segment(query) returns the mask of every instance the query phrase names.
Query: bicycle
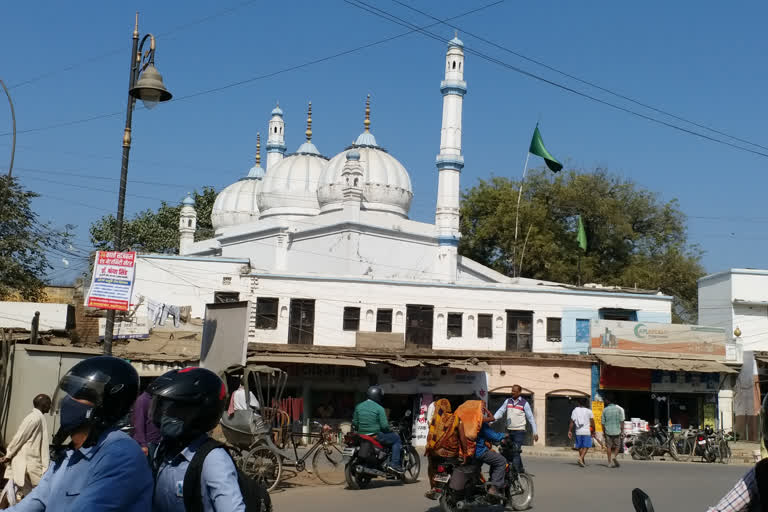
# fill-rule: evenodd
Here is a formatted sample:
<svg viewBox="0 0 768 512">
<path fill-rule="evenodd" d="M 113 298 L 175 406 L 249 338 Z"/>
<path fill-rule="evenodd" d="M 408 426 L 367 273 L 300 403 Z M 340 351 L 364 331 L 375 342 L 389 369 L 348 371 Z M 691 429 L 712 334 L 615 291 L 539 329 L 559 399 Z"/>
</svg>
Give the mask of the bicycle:
<svg viewBox="0 0 768 512">
<path fill-rule="evenodd" d="M 298 474 L 306 469 L 306 461 L 312 456 L 312 471 L 323 482 L 329 485 L 341 485 L 345 480 L 342 450 L 338 442 L 339 430 L 314 422 L 314 426 L 320 426 L 322 430 L 318 433 L 290 433 L 289 437 L 293 448 L 293 454 L 278 448 L 269 437 L 262 438 L 253 445 L 241 461 L 243 471 L 248 475 L 264 483 L 269 491 L 274 490 L 280 482 L 283 466 L 292 467 Z M 296 441 L 308 437 L 317 441 L 300 457 L 298 451 L 299 443 Z"/>
<path fill-rule="evenodd" d="M 732 452 L 728 442 L 728 436 L 723 429 L 719 429 L 715 434 L 714 442 L 717 453 L 717 458 L 720 463 L 727 464 L 730 462 L 732 456 Z"/>
</svg>

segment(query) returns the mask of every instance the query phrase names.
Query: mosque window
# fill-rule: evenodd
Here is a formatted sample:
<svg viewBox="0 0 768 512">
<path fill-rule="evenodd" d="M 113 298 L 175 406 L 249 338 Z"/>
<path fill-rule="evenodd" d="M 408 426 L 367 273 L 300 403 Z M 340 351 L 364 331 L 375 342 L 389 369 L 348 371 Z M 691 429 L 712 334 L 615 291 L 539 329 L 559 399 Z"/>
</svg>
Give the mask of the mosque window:
<svg viewBox="0 0 768 512">
<path fill-rule="evenodd" d="M 377 309 L 376 328 L 376 332 L 392 332 L 392 319 L 393 309 Z"/>
<path fill-rule="evenodd" d="M 230 292 L 218 291 L 214 293 L 214 303 L 230 303 L 239 301 L 239 292 Z"/>
<path fill-rule="evenodd" d="M 447 334 L 448 338 L 457 337 L 462 337 L 462 313 L 448 313 L 447 324 Z"/>
<path fill-rule="evenodd" d="M 478 314 L 478 332 L 477 334 L 478 338 L 492 338 L 492 331 L 493 333 L 492 324 L 493 316 L 490 314 Z"/>
<path fill-rule="evenodd" d="M 554 342 L 561 342 L 562 340 L 561 326 L 562 320 L 559 318 L 549 317 L 551 318 L 547 318 L 547 341 Z"/>
<path fill-rule="evenodd" d="M 192 220 L 190 219 L 188 219 L 188 227 L 191 227 L 192 225 Z"/>
<path fill-rule="evenodd" d="M 455 68 L 456 70 L 456 62 L 454 61 L 452 66 L 454 70 Z"/>
<path fill-rule="evenodd" d="M 258 297 L 256 304 L 256 329 L 271 329 L 273 330 L 277 328 L 279 299 L 278 298 Z"/>
<path fill-rule="evenodd" d="M 360 307 L 344 307 L 343 326 L 343 331 L 358 331 L 360 322 Z"/>
<path fill-rule="evenodd" d="M 277 133 L 278 132 L 278 128 L 276 127 L 274 127 L 274 133 Z"/>
</svg>

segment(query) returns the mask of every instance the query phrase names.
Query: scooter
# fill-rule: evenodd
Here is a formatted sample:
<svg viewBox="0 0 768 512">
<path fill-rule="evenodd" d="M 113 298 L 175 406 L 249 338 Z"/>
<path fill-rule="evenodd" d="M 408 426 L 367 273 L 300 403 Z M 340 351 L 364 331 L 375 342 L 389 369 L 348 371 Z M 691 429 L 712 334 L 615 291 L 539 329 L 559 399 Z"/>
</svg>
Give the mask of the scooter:
<svg viewBox="0 0 768 512">
<path fill-rule="evenodd" d="M 635 512 L 654 512 L 654 508 L 650 498 L 645 492 L 638 488 L 635 488 L 632 492 L 632 501 L 634 508 Z"/>
</svg>

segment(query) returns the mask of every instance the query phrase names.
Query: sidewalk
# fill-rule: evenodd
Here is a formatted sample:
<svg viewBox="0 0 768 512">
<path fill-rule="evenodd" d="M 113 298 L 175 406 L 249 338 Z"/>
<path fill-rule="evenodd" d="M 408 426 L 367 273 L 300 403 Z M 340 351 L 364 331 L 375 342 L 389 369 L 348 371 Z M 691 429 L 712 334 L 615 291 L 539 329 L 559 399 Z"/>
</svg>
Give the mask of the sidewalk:
<svg viewBox="0 0 768 512">
<path fill-rule="evenodd" d="M 555 447 L 554 446 L 523 446 L 523 456 L 538 457 L 550 457 L 577 458 L 577 451 L 569 447 Z M 754 450 L 759 450 L 759 444 L 755 442 L 733 442 L 729 443 L 732 453 L 731 464 L 754 464 L 753 454 Z M 606 458 L 605 450 L 598 445 L 588 451 L 587 460 L 597 460 Z M 654 457 L 654 461 L 674 461 L 670 456 L 663 457 Z M 619 456 L 619 460 L 626 460 L 631 458 L 628 452 Z M 685 460 L 688 456 L 681 456 L 681 460 Z"/>
</svg>

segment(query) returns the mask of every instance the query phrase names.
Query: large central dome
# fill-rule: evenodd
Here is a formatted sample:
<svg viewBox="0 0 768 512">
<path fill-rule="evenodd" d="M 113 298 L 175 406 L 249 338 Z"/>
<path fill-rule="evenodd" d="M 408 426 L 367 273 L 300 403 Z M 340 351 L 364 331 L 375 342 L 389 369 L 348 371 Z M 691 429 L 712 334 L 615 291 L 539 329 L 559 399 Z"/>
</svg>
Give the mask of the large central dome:
<svg viewBox="0 0 768 512">
<path fill-rule="evenodd" d="M 354 149 L 360 156 L 359 161 L 363 171 L 362 185 L 363 193 L 361 208 L 365 210 L 392 213 L 403 217 L 407 217 L 413 195 L 411 183 L 408 172 L 400 162 L 377 144 L 376 139 L 370 131 L 369 103 L 366 107 L 365 131 L 358 137 L 354 144 L 332 158 L 321 175 L 317 190 L 317 194 L 321 212 L 328 212 L 342 209 L 344 183 L 342 179 L 342 174 L 346 161 L 348 151 Z"/>
<path fill-rule="evenodd" d="M 260 165 L 260 135 L 257 134 L 257 148 L 256 163 L 250 170 L 247 176 L 228 186 L 217 195 L 211 212 L 211 221 L 216 235 L 220 234 L 223 229 L 231 226 L 250 223 L 256 221 L 259 217 L 259 210 L 257 204 L 257 198 L 260 192 L 265 172 Z"/>
</svg>

